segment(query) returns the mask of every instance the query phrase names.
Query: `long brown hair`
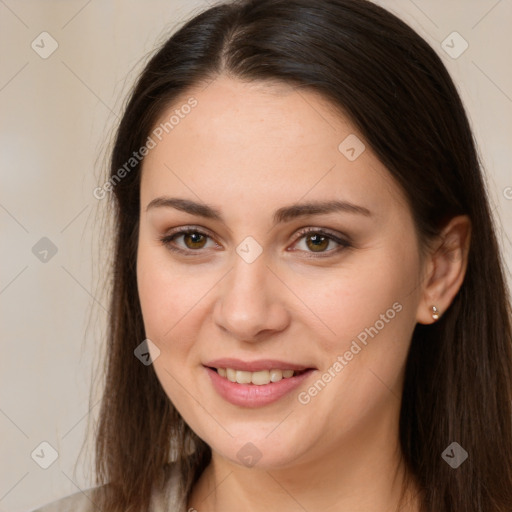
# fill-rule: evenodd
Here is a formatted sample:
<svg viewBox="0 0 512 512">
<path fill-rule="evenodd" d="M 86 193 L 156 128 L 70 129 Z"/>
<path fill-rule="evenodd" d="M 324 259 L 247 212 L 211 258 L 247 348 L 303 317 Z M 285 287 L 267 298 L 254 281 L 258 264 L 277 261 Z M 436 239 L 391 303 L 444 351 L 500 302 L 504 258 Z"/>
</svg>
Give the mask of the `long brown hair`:
<svg viewBox="0 0 512 512">
<path fill-rule="evenodd" d="M 215 5 L 191 19 L 166 41 L 145 67 L 128 100 L 113 146 L 110 174 L 115 223 L 115 253 L 113 258 L 111 304 L 103 396 L 96 440 L 96 475 L 101 488 L 99 507 L 106 511 L 146 511 L 152 489 L 163 482 L 163 470 L 170 456 L 171 439 L 177 447 L 183 490 L 193 484 L 210 461 L 211 449 L 191 431 L 164 392 L 151 366 L 142 365 L 133 352 L 145 337 L 136 281 L 141 162 L 120 176 L 119 171 L 145 143 L 158 117 L 187 89 L 222 74 L 249 81 L 276 81 L 317 91 L 348 116 L 405 193 L 423 248 L 451 217 L 464 213 L 471 219 L 472 233 L 465 280 L 451 305 L 435 325 L 416 325 L 407 361 L 400 417 L 400 446 L 408 469 L 420 485 L 422 512 L 509 512 L 512 508 L 512 344 L 510 299 L 504 276 L 503 265 L 473 137 L 467 117 L 453 81 L 436 53 L 419 35 L 394 15 L 366 0 L 241 0 Z M 442 452 L 455 440 L 470 454 L 467 460 L 455 470 L 442 459 Z M 184 449 L 188 437 L 196 441 L 197 451 L 189 457 Z"/>
</svg>

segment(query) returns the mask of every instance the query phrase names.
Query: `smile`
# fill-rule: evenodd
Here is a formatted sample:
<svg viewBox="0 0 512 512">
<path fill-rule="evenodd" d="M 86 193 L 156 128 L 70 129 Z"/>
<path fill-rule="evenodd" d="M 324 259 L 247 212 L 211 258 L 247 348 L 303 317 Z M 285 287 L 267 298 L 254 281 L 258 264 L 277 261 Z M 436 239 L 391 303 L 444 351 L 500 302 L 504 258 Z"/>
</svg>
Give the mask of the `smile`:
<svg viewBox="0 0 512 512">
<path fill-rule="evenodd" d="M 275 360 L 269 360 L 253 362 L 243 362 L 237 359 L 221 359 L 223 360 L 212 361 L 203 367 L 216 394 L 224 400 L 236 406 L 247 408 L 258 408 L 276 402 L 289 396 L 311 376 L 316 372 L 316 368 L 307 367 Z"/>
<path fill-rule="evenodd" d="M 287 379 L 304 372 L 305 370 L 300 371 L 276 369 L 264 370 L 253 372 L 240 370 L 236 370 L 231 368 L 213 368 L 219 373 L 217 374 L 231 382 L 241 384 L 252 384 L 260 386 L 281 381 L 283 379 Z"/>
</svg>

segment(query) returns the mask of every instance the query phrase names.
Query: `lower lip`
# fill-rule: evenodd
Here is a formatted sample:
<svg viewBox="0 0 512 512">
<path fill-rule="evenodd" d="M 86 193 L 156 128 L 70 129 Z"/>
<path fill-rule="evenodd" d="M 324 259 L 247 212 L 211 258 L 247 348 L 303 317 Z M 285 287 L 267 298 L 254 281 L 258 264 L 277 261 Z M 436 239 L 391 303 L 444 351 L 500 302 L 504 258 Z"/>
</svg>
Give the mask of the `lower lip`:
<svg viewBox="0 0 512 512">
<path fill-rule="evenodd" d="M 217 371 L 210 368 L 206 368 L 215 389 L 219 395 L 229 402 L 237 406 L 253 408 L 260 407 L 276 401 L 283 397 L 298 387 L 303 381 L 309 377 L 314 370 L 310 369 L 299 375 L 287 378 L 282 378 L 280 381 L 263 385 L 245 384 L 240 384 L 230 381 L 226 378 L 220 376 Z"/>
</svg>

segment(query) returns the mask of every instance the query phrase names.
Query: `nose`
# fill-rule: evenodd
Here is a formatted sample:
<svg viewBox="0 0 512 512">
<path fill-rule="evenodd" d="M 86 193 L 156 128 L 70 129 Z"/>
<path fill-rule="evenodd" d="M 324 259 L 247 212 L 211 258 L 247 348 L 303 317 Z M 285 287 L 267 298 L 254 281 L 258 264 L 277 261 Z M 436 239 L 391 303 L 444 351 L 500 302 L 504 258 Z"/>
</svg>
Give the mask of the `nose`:
<svg viewBox="0 0 512 512">
<path fill-rule="evenodd" d="M 286 305 L 286 288 L 273 271 L 268 267 L 266 259 L 262 255 L 250 264 L 245 261 L 237 255 L 232 269 L 225 278 L 219 283 L 218 296 L 214 310 L 214 321 L 223 331 L 227 331 L 233 338 L 247 342 L 257 342 L 285 329 L 289 322 L 289 311 Z"/>
</svg>

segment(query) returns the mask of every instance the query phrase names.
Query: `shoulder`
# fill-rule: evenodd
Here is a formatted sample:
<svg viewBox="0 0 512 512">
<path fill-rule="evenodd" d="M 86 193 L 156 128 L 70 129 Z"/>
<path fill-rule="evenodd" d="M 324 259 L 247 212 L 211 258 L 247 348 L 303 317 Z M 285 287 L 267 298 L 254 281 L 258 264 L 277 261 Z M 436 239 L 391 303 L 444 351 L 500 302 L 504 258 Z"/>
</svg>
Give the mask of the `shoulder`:
<svg viewBox="0 0 512 512">
<path fill-rule="evenodd" d="M 97 512 L 97 508 L 94 503 L 94 494 L 97 487 L 95 487 L 84 491 L 80 491 L 47 504 L 37 509 L 32 511 L 33 512 Z"/>
<path fill-rule="evenodd" d="M 151 501 L 150 512 L 164 512 L 171 510 L 178 512 L 186 511 L 186 494 L 180 485 L 180 466 L 176 463 L 170 463 L 164 468 L 165 474 L 165 484 L 164 488 L 158 489 L 154 489 Z M 95 497 L 97 490 L 102 486 L 97 486 L 86 490 L 77 492 L 47 504 L 29 512 L 98 512 L 98 508 L 95 504 Z"/>
</svg>

